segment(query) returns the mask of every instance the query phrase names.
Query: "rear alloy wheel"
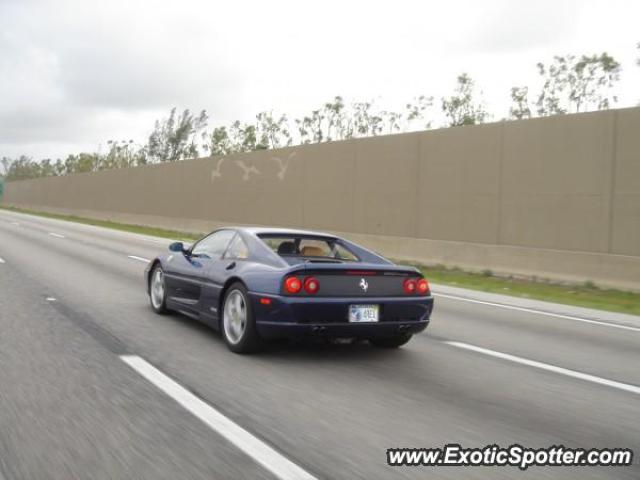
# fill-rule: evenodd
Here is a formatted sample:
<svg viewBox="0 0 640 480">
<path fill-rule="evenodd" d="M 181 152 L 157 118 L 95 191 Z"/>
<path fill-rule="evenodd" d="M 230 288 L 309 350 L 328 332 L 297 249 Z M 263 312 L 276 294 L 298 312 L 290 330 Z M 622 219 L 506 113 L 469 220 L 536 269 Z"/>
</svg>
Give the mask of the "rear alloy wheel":
<svg viewBox="0 0 640 480">
<path fill-rule="evenodd" d="M 370 343 L 378 347 L 385 348 L 397 348 L 409 342 L 413 335 L 411 334 L 402 334 L 397 336 L 387 337 L 371 338 Z"/>
<path fill-rule="evenodd" d="M 260 339 L 256 329 L 253 313 L 246 289 L 241 283 L 235 283 L 227 290 L 222 311 L 221 328 L 223 338 L 228 348 L 235 353 L 249 353 L 257 350 L 260 345 Z"/>
<path fill-rule="evenodd" d="M 166 290 L 165 286 L 164 273 L 160 265 L 157 265 L 153 270 L 150 278 L 149 293 L 151 306 L 154 311 L 159 314 L 163 314 L 167 312 L 166 303 Z"/>
</svg>

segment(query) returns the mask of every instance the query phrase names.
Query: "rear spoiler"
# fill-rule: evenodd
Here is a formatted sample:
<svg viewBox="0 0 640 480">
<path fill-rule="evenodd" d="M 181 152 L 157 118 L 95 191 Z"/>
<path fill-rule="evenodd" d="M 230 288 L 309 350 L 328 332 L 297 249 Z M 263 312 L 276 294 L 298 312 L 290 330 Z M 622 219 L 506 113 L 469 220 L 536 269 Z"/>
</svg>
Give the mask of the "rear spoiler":
<svg viewBox="0 0 640 480">
<path fill-rule="evenodd" d="M 343 263 L 313 262 L 311 261 L 291 267 L 291 272 L 299 272 L 325 274 L 337 274 L 366 276 L 371 275 L 399 275 L 403 276 L 415 274 L 422 275 L 420 271 L 415 267 L 401 266 L 390 264 L 352 263 L 353 262 Z"/>
</svg>

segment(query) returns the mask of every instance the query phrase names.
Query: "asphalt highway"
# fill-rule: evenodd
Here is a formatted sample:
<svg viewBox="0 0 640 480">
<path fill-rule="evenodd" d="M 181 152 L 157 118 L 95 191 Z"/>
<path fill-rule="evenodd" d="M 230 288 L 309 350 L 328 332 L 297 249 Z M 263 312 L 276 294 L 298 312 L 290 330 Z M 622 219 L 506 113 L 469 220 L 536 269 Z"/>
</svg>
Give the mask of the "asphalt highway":
<svg viewBox="0 0 640 480">
<path fill-rule="evenodd" d="M 165 479 L 344 478 L 380 479 L 429 478 L 524 478 L 640 479 L 640 318 L 559 307 L 510 300 L 440 289 L 430 327 L 400 350 L 381 350 L 368 345 L 274 344 L 252 357 L 229 353 L 216 332 L 181 315 L 157 316 L 150 309 L 141 276 L 147 262 L 171 241 L 9 212 L 0 211 L 0 479 Z M 635 453 L 633 465 L 624 467 L 533 467 L 523 472 L 514 467 L 389 467 L 385 461 L 388 447 L 439 447 L 454 443 L 467 447 L 520 444 L 526 447 L 631 448 Z"/>
</svg>

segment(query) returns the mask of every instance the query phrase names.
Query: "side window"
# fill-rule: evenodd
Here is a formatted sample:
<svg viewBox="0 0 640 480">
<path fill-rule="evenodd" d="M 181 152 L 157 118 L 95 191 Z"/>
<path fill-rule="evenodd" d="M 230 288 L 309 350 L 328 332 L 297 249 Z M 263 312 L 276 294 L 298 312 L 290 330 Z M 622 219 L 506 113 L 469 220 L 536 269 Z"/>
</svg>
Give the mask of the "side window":
<svg viewBox="0 0 640 480">
<path fill-rule="evenodd" d="M 241 236 L 238 233 L 231 242 L 229 246 L 225 255 L 225 258 L 234 259 L 246 259 L 249 255 L 249 251 L 247 246 Z"/>
<path fill-rule="evenodd" d="M 334 246 L 334 254 L 335 258 L 348 261 L 358 261 L 358 259 L 355 255 L 337 242 Z"/>
<path fill-rule="evenodd" d="M 201 240 L 195 245 L 192 251 L 192 255 L 196 257 L 202 257 L 206 258 L 219 259 L 225 251 L 230 241 L 236 232 L 232 230 L 222 230 L 215 232 Z"/>
</svg>

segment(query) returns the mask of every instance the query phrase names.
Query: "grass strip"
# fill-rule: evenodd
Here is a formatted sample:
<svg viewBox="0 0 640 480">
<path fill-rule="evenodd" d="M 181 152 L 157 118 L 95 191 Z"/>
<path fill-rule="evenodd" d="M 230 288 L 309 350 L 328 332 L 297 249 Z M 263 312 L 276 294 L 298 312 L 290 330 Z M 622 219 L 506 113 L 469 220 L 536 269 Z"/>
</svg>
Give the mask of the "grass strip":
<svg viewBox="0 0 640 480">
<path fill-rule="evenodd" d="M 640 294 L 616 289 L 601 288 L 590 281 L 579 284 L 560 283 L 534 277 L 528 278 L 513 276 L 499 276 L 488 270 L 478 273 L 466 271 L 458 268 L 441 265 L 424 266 L 416 265 L 430 282 L 482 291 L 508 295 L 615 312 L 640 315 Z M 199 238 L 203 235 L 153 227 L 121 223 L 105 220 L 99 220 L 76 216 L 37 211 L 0 205 L 1 209 L 44 217 L 103 227 L 123 231 L 171 239 L 191 241 Z"/>
</svg>

